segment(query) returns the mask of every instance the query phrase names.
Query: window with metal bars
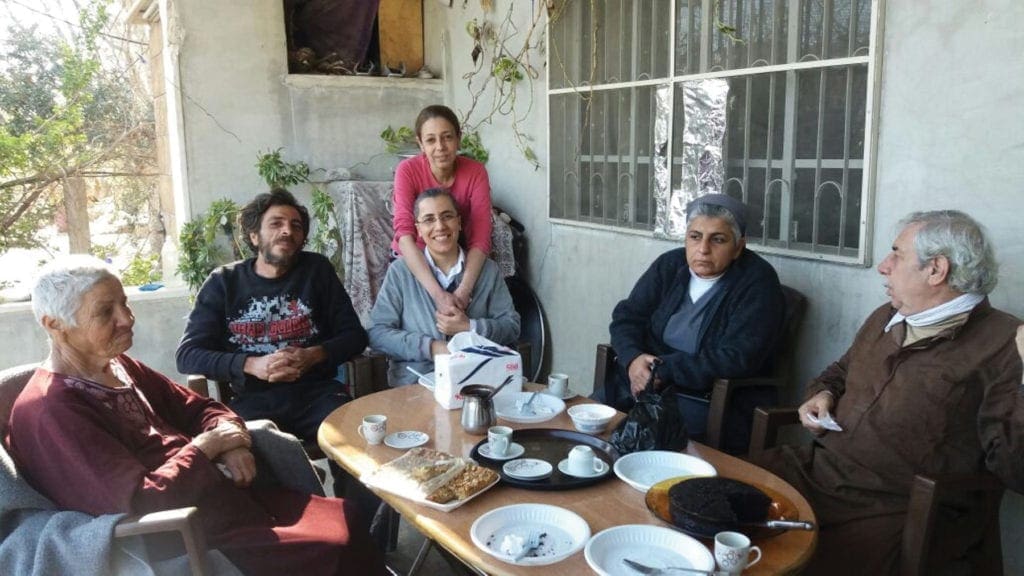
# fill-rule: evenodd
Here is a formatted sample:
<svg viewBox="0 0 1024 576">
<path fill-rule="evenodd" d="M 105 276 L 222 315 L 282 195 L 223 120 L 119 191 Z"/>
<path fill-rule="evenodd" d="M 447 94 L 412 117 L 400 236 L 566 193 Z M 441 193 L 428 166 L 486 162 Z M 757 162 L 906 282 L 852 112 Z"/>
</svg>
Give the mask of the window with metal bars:
<svg viewBox="0 0 1024 576">
<path fill-rule="evenodd" d="M 681 93 L 684 82 L 720 77 L 729 83 L 726 135 L 723 144 L 724 192 L 745 200 L 754 214 L 748 228 L 748 242 L 764 251 L 864 264 L 867 257 L 867 237 L 870 221 L 872 121 L 877 94 L 879 0 L 559 0 L 550 17 L 549 81 L 550 173 L 549 214 L 552 219 L 641 231 L 655 228 L 655 92 L 659 86 L 674 85 L 670 122 L 671 188 L 677 189 L 682 176 L 682 137 L 686 119 Z"/>
</svg>

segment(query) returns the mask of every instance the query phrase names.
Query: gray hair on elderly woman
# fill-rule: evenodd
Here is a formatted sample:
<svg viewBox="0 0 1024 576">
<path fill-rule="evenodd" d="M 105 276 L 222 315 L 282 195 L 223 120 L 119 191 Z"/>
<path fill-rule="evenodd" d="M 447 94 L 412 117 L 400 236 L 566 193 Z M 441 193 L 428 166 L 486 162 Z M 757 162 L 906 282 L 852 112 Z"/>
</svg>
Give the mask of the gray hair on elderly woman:
<svg viewBox="0 0 1024 576">
<path fill-rule="evenodd" d="M 69 327 L 76 327 L 75 315 L 81 304 L 83 296 L 99 282 L 109 278 L 117 279 L 116 274 L 107 263 L 93 256 L 85 255 L 70 255 L 59 257 L 41 268 L 36 278 L 32 291 L 32 308 L 37 321 L 41 322 L 44 316 L 49 316 L 60 321 Z"/>
</svg>

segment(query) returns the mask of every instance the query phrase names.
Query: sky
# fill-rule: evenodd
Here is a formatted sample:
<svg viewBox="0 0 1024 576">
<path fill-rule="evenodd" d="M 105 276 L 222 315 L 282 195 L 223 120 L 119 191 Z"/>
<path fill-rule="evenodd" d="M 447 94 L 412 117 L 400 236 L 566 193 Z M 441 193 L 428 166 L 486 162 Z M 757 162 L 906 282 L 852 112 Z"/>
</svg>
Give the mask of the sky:
<svg viewBox="0 0 1024 576">
<path fill-rule="evenodd" d="M 0 43 L 8 38 L 8 27 L 11 22 L 19 22 L 26 26 L 37 25 L 42 30 L 59 30 L 66 38 L 73 30 L 78 28 L 78 5 L 87 6 L 91 0 L 0 0 Z M 107 30 L 108 34 L 117 37 L 123 32 L 123 13 L 129 10 L 131 3 L 126 0 L 110 0 L 107 9 L 112 18 Z"/>
<path fill-rule="evenodd" d="M 36 25 L 43 29 L 60 29 L 65 32 L 69 30 L 73 24 L 77 24 L 77 10 L 71 0 L 0 0 L 0 43 L 8 38 L 8 27 L 11 22 L 19 22 L 27 26 Z"/>
</svg>

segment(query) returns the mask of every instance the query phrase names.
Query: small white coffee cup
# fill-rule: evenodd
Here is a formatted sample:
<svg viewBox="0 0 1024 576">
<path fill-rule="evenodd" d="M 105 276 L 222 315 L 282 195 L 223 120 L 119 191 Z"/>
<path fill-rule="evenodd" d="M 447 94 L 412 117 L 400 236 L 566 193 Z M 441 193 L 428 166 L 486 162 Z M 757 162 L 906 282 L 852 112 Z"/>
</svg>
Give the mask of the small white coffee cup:
<svg viewBox="0 0 1024 576">
<path fill-rule="evenodd" d="M 493 426 L 488 429 L 488 445 L 491 456 L 505 456 L 508 452 L 511 446 L 512 436 L 513 431 L 510 427 L 504 426 Z"/>
<path fill-rule="evenodd" d="M 716 534 L 714 547 L 716 563 L 719 570 L 725 571 L 732 575 L 740 575 L 742 571 L 758 562 L 761 558 L 762 553 L 759 547 L 751 545 L 750 539 L 746 536 L 737 532 L 724 531 Z M 751 552 L 756 552 L 756 556 L 751 562 L 750 558 Z"/>
<path fill-rule="evenodd" d="M 561 398 L 567 394 L 568 390 L 568 375 L 563 373 L 551 373 L 548 378 L 548 393 Z"/>
<path fill-rule="evenodd" d="M 583 445 L 578 445 L 571 449 L 568 455 L 568 462 L 567 467 L 569 474 L 576 476 L 592 476 L 600 472 L 604 469 L 604 463 L 596 456 L 591 447 Z"/>
<path fill-rule="evenodd" d="M 362 423 L 358 428 L 358 433 L 366 440 L 368 444 L 377 445 L 381 443 L 386 435 L 387 416 L 383 415 L 370 415 L 363 418 Z"/>
</svg>

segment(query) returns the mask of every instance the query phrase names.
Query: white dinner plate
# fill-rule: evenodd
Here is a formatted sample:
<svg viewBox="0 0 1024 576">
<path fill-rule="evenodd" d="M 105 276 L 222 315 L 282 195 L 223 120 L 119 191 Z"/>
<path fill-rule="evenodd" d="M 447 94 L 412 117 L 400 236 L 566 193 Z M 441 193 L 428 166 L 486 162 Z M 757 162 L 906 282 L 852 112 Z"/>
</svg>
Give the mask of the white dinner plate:
<svg viewBox="0 0 1024 576">
<path fill-rule="evenodd" d="M 384 442 L 387 446 L 398 449 L 408 449 L 422 445 L 429 441 L 429 436 L 423 432 L 415 431 L 402 431 L 390 434 L 385 437 Z"/>
<path fill-rule="evenodd" d="M 479 454 L 484 457 L 492 460 L 501 461 L 518 458 L 524 454 L 525 448 L 519 443 L 512 442 L 504 455 L 491 454 L 490 444 L 486 443 L 481 444 L 478 450 Z"/>
<path fill-rule="evenodd" d="M 472 525 L 470 531 L 471 539 L 476 546 L 485 552 L 507 563 L 520 566 L 535 566 L 551 564 L 565 559 L 582 549 L 592 533 L 585 520 L 572 511 L 556 506 L 541 504 L 517 504 L 494 509 L 480 516 Z M 517 544 L 528 539 L 530 533 L 535 530 L 541 533 L 540 547 L 518 561 L 514 559 L 518 548 Z"/>
<path fill-rule="evenodd" d="M 623 525 L 607 529 L 593 536 L 586 545 L 584 552 L 586 561 L 594 571 L 603 576 L 636 576 L 637 572 L 621 561 L 625 558 L 656 568 L 663 568 L 671 566 L 711 571 L 715 569 L 715 561 L 713 555 L 704 544 L 694 538 L 672 529 L 653 525 Z"/>
<path fill-rule="evenodd" d="M 494 397 L 494 404 L 496 415 L 500 418 L 517 423 L 537 423 L 544 422 L 553 418 L 565 410 L 565 404 L 563 400 L 548 394 L 538 393 L 531 405 L 535 413 L 521 412 L 520 407 L 529 399 L 533 392 L 521 392 L 517 393 Z"/>
<path fill-rule="evenodd" d="M 509 476 L 522 480 L 537 480 L 549 477 L 553 470 L 552 465 L 548 462 L 543 460 L 531 458 L 522 458 L 506 462 L 503 466 L 502 470 Z"/>
<path fill-rule="evenodd" d="M 634 488 L 645 493 L 655 484 L 666 479 L 683 476 L 716 476 L 717 472 L 713 466 L 700 458 L 676 452 L 655 450 L 649 451 L 635 452 L 619 458 L 614 465 L 615 474 L 621 479 Z"/>
<path fill-rule="evenodd" d="M 558 465 L 558 468 L 560 472 L 566 475 L 579 478 L 594 478 L 602 476 L 608 473 L 610 469 L 609 465 L 602 460 L 598 459 L 599 467 L 596 471 L 594 471 L 589 474 L 575 474 L 569 471 L 569 462 L 567 458 L 560 461 Z"/>
</svg>

